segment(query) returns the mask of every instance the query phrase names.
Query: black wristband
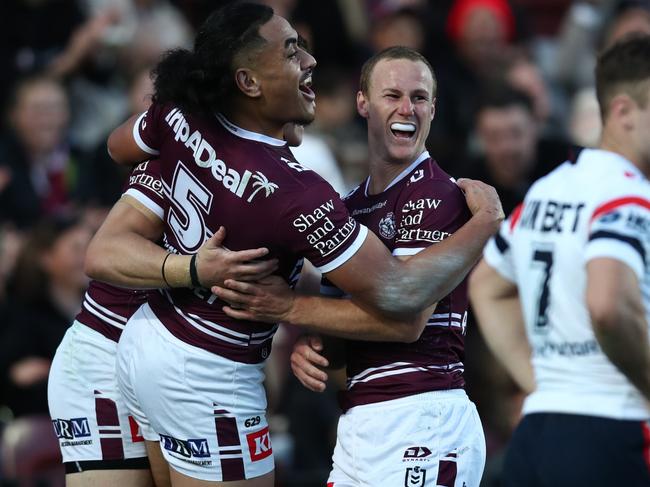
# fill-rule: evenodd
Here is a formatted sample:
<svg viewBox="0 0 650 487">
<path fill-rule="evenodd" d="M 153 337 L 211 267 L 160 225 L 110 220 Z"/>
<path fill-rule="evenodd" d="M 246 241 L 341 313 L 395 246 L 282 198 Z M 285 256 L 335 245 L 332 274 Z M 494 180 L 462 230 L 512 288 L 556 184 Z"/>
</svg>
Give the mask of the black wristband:
<svg viewBox="0 0 650 487">
<path fill-rule="evenodd" d="M 193 254 L 191 258 L 189 268 L 190 275 L 191 281 L 191 285 L 194 287 L 202 287 L 199 281 L 197 269 L 196 264 L 196 260 L 197 254 Z"/>
<path fill-rule="evenodd" d="M 173 254 L 171 253 L 167 253 L 162 263 L 161 272 L 163 280 L 168 287 L 170 288 L 172 287 L 168 282 L 165 275 L 165 266 L 167 259 Z"/>
</svg>

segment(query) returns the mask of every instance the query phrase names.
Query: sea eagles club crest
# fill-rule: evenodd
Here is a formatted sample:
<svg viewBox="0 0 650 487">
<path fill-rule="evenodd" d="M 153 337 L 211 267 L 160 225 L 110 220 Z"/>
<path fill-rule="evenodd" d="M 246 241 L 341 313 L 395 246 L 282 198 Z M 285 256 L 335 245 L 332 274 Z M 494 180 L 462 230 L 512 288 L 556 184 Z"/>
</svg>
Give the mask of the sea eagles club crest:
<svg viewBox="0 0 650 487">
<path fill-rule="evenodd" d="M 391 211 L 384 217 L 380 220 L 379 225 L 379 232 L 381 236 L 387 239 L 392 239 L 396 234 L 396 227 L 394 215 Z"/>
</svg>

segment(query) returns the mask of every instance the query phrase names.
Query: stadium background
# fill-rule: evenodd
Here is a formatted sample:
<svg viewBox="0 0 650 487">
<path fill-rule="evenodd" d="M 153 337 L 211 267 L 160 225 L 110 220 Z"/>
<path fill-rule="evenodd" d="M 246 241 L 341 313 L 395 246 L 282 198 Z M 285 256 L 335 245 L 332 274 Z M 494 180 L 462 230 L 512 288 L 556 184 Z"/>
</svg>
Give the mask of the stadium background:
<svg viewBox="0 0 650 487">
<path fill-rule="evenodd" d="M 88 280 L 83 273 L 83 254 L 89 239 L 118 195 L 126 172 L 109 161 L 105 146 L 108 132 L 131 114 L 146 110 L 152 85 L 147 73 L 163 51 L 178 46 L 190 47 L 196 27 L 222 1 L 200 0 L 3 0 L 0 4 L 0 93 L 3 113 L 0 148 L 0 485 L 63 486 L 57 445 L 47 413 L 46 380 L 53 353 L 79 307 Z M 597 143 L 600 127 L 592 74 L 596 52 L 632 30 L 650 33 L 650 1 L 636 0 L 279 0 L 266 2 L 291 21 L 308 42 L 319 63 L 314 78 L 318 115 L 296 157 L 322 174 L 342 194 L 356 185 L 367 173 L 365 126 L 355 112 L 354 100 L 361 63 L 373 53 L 392 45 L 407 45 L 423 52 L 434 66 L 438 79 L 437 111 L 427 146 L 433 156 L 451 175 L 479 178 L 497 187 L 507 212 L 513 208 L 532 181 L 567 157 L 572 145 L 591 146 Z M 276 336 L 267 374 L 269 414 L 278 469 L 277 486 L 323 486 L 329 468 L 337 418 L 336 389 L 342 383 L 339 376 L 324 394 L 311 393 L 300 386 L 291 374 L 287 359 L 298 331 L 285 328 Z M 490 355 L 470 318 L 467 332 L 466 375 L 468 395 L 478 404 L 486 435 L 489 456 L 483 485 L 498 486 L 500 459 L 520 412 L 522 394 Z"/>
</svg>

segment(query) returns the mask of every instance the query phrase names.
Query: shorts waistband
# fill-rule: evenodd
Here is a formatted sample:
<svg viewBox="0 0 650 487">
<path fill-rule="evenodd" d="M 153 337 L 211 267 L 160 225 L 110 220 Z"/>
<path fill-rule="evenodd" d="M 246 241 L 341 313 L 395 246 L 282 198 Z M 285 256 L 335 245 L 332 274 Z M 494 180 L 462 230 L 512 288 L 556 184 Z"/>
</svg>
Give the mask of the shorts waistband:
<svg viewBox="0 0 650 487">
<path fill-rule="evenodd" d="M 354 406 L 347 411 L 348 413 L 357 410 L 362 410 L 366 411 L 371 410 L 374 408 L 381 409 L 392 406 L 402 406 L 414 403 L 420 403 L 430 401 L 452 400 L 459 399 L 469 399 L 464 389 L 451 389 L 447 390 L 439 390 L 426 392 L 389 400 Z"/>
</svg>

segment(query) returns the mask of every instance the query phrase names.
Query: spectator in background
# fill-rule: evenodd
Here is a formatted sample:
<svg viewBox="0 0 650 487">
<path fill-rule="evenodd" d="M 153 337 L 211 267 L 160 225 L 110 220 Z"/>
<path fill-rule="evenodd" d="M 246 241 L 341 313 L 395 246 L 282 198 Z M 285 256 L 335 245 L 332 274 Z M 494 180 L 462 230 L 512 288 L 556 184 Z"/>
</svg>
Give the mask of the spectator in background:
<svg viewBox="0 0 650 487">
<path fill-rule="evenodd" d="M 76 2 L 67 0 L 49 0 L 37 2 L 25 0 L 5 0 L 0 3 L 0 32 L 2 36 L 2 50 L 0 50 L 0 103 L 8 101 L 11 89 L 18 79 L 46 68 L 64 51 L 74 33 L 84 22 L 84 15 Z"/>
<path fill-rule="evenodd" d="M 479 104 L 475 120 L 476 134 L 484 155 L 469 161 L 463 174 L 464 177 L 477 178 L 495 187 L 501 199 L 504 210 L 507 214 L 520 202 L 531 183 L 568 157 L 568 148 L 566 144 L 540 139 L 539 128 L 531 99 L 525 94 L 503 85 L 498 85 L 487 90 Z"/>
<path fill-rule="evenodd" d="M 576 93 L 573 97 L 571 102 L 568 129 L 570 142 L 574 145 L 581 147 L 596 147 L 600 139 L 602 128 L 602 124 L 595 89 L 591 88 L 584 88 Z"/>
<path fill-rule="evenodd" d="M 395 46 L 405 46 L 416 50 L 420 52 L 424 50 L 425 37 L 424 26 L 421 19 L 422 16 L 419 10 L 408 8 L 402 8 L 400 9 L 384 12 L 380 15 L 375 15 L 369 35 L 369 39 L 371 47 L 374 52 L 379 52 L 387 48 Z"/>
<path fill-rule="evenodd" d="M 32 224 L 42 216 L 56 214 L 68 208 L 74 186 L 74 173 L 75 167 L 73 153 L 67 141 L 69 117 L 68 99 L 62 86 L 55 80 L 41 76 L 24 79 L 17 86 L 9 112 L 10 129 L 0 137 L 0 171 L 4 176 L 4 184 L 0 184 L 0 220 L 12 222 L 20 227 Z"/>
<path fill-rule="evenodd" d="M 350 72 L 335 67 L 317 68 L 314 74 L 314 85 L 318 95 L 315 120 L 307 129 L 307 133 L 320 136 L 327 143 L 342 171 L 346 189 L 353 187 L 367 175 L 368 152 L 366 131 L 362 123 L 356 114 L 355 107 L 356 88 Z"/>
<path fill-rule="evenodd" d="M 440 79 L 441 90 L 438 96 L 437 105 L 439 124 L 433 124 L 428 146 L 437 156 L 444 170 L 451 171 L 466 155 L 466 148 L 469 134 L 473 125 L 479 96 L 485 85 L 491 83 L 500 76 L 504 62 L 519 36 L 513 10 L 507 0 L 455 0 L 452 4 L 447 17 L 445 29 L 453 47 L 454 56 L 447 59 L 445 63 L 435 67 Z"/>
<path fill-rule="evenodd" d="M 633 33 L 650 34 L 650 0 L 581 0 L 573 3 L 566 15 L 560 35 L 555 44 L 555 53 L 546 70 L 553 80 L 563 86 L 570 95 L 585 87 L 593 87 L 594 83 L 593 73 L 596 61 L 596 54 L 600 47 L 609 47 L 617 41 Z"/>
<path fill-rule="evenodd" d="M 106 213 L 119 198 L 122 193 L 122 186 L 131 168 L 127 166 L 121 166 L 114 163 L 106 149 L 107 132 L 100 142 L 83 161 L 79 169 L 79 181 L 77 195 L 80 201 L 89 208 L 97 210 L 99 218 Z M 153 82 L 150 75 L 150 66 L 139 69 L 131 80 L 128 91 L 129 115 L 145 112 L 151 103 L 151 97 L 153 93 Z"/>
<path fill-rule="evenodd" d="M 337 162 L 327 144 L 321 136 L 305 133 L 301 135 L 302 143 L 298 146 L 292 147 L 291 150 L 296 160 L 306 167 L 316 172 L 324 179 L 342 196 L 347 192 L 347 188 Z M 304 133 L 304 126 L 296 125 L 296 129 Z"/>
<path fill-rule="evenodd" d="M 86 13 L 90 20 L 110 16 L 115 20 L 97 30 L 92 50 L 83 63 L 70 78 L 69 89 L 75 111 L 71 128 L 71 136 L 75 144 L 84 150 L 91 150 L 105 139 L 105 134 L 126 118 L 129 112 L 126 88 L 129 82 L 142 67 L 155 64 L 164 51 L 178 47 L 187 47 L 191 45 L 192 32 L 187 22 L 177 9 L 164 0 L 83 0 Z"/>
<path fill-rule="evenodd" d="M 0 366 L 3 403 L 9 406 L 15 416 L 30 414 L 48 414 L 47 397 L 47 379 L 52 358 L 71 321 L 79 310 L 88 281 L 83 268 L 85 252 L 92 233 L 74 217 L 62 216 L 50 218 L 36 225 L 28 237 L 18 257 L 9 286 L 9 294 L 12 304 L 7 325 L 0 341 Z"/>
</svg>

